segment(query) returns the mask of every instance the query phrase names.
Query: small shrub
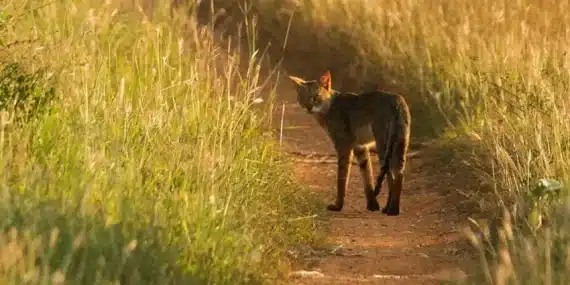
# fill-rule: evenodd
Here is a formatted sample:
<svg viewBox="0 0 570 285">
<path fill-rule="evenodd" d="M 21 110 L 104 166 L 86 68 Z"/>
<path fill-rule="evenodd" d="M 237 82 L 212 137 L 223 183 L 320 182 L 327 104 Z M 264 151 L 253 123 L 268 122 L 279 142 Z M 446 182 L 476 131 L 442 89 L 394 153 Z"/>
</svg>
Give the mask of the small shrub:
<svg viewBox="0 0 570 285">
<path fill-rule="evenodd" d="M 10 63 L 6 64 L 0 64 L 0 111 L 15 111 L 15 117 L 28 119 L 48 111 L 50 102 L 55 98 L 55 88 L 50 86 L 48 81 L 46 72 L 42 70 L 32 72 L 25 70 L 19 63 Z"/>
</svg>

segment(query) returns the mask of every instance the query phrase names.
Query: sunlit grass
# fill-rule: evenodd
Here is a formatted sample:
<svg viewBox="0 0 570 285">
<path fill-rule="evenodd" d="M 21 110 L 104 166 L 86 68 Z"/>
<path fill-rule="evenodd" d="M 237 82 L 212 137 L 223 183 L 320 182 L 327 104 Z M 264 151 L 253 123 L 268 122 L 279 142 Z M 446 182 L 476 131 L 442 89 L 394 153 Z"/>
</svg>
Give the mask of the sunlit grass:
<svg viewBox="0 0 570 285">
<path fill-rule="evenodd" d="M 9 63 L 17 63 L 25 74 L 41 76 L 32 89 L 55 89 L 55 99 L 40 114 L 19 120 L 17 114 L 27 111 L 13 108 L 13 102 L 2 108 L 0 159 L 1 214 L 0 257 L 0 283 L 109 284 L 119 281 L 123 284 L 274 284 L 287 265 L 284 256 L 286 249 L 315 241 L 313 220 L 297 218 L 312 215 L 316 204 L 308 193 L 290 181 L 290 169 L 279 160 L 273 140 L 264 133 L 268 108 L 251 109 L 259 95 L 259 59 L 252 55 L 246 64 L 248 77 L 239 76 L 236 57 L 215 46 L 208 32 L 198 29 L 193 15 L 185 16 L 171 11 L 165 2 L 147 11 L 130 1 L 0 1 L 1 69 Z"/>
</svg>

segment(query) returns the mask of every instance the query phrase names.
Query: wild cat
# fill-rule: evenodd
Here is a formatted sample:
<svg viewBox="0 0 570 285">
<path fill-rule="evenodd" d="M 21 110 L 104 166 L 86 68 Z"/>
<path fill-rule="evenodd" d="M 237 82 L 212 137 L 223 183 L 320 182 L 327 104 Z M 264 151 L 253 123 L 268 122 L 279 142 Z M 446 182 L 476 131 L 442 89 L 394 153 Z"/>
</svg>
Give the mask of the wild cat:
<svg viewBox="0 0 570 285">
<path fill-rule="evenodd" d="M 328 205 L 327 209 L 331 211 L 341 211 L 343 207 L 346 189 L 348 184 L 352 157 L 356 156 L 365 184 L 365 194 L 368 211 L 379 211 L 380 207 L 376 199 L 379 193 L 385 177 L 387 177 L 389 192 L 386 204 L 382 211 L 385 215 L 396 216 L 400 214 L 400 198 L 402 191 L 406 158 L 410 140 L 410 132 L 411 118 L 408 105 L 404 98 L 400 95 L 381 91 L 365 92 L 360 94 L 339 92 L 332 89 L 331 72 L 327 71 L 317 80 L 306 80 L 293 76 L 288 77 L 297 85 L 298 103 L 310 113 L 314 115 L 321 126 L 326 130 L 334 145 L 338 158 L 337 181 L 337 197 L 335 203 Z M 370 149 L 375 144 L 379 158 L 380 170 L 375 187 L 370 159 Z"/>
</svg>

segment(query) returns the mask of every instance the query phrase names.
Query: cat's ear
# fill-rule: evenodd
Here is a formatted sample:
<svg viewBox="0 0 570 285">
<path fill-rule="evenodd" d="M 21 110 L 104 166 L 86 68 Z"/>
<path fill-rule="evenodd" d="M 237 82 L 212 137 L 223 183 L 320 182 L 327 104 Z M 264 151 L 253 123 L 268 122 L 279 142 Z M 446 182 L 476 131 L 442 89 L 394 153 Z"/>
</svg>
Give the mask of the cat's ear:
<svg viewBox="0 0 570 285">
<path fill-rule="evenodd" d="M 327 91 L 331 91 L 332 89 L 332 81 L 331 74 L 329 70 L 327 70 L 320 78 L 319 82 L 321 86 L 327 90 Z"/>
<path fill-rule="evenodd" d="M 298 77 L 292 76 L 288 76 L 290 80 L 291 80 L 297 85 L 301 85 L 307 82 L 303 79 Z"/>
</svg>

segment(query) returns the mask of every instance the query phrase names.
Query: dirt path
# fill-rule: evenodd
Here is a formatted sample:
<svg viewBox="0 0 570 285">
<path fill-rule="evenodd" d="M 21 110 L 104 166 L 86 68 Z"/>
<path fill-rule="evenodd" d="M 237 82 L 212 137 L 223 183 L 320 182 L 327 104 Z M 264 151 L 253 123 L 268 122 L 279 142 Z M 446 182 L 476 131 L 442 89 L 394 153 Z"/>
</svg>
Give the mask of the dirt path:
<svg viewBox="0 0 570 285">
<path fill-rule="evenodd" d="M 461 238 L 461 230 L 470 211 L 465 199 L 456 189 L 465 186 L 468 181 L 459 179 L 453 171 L 441 163 L 442 157 L 450 154 L 433 145 L 413 142 L 404 187 L 401 215 L 397 217 L 387 217 L 378 212 L 371 213 L 365 210 L 365 201 L 362 182 L 358 168 L 353 165 L 344 210 L 338 213 L 328 212 L 328 249 L 309 254 L 293 266 L 295 271 L 313 271 L 309 273 L 294 272 L 290 279 L 290 284 L 437 284 L 444 280 L 451 280 L 465 275 L 460 269 L 471 260 L 465 243 Z M 310 115 L 297 106 L 294 90 L 288 81 L 281 79 L 280 92 L 274 120 L 278 128 L 281 120 L 281 105 L 285 103 L 282 140 L 284 150 L 290 153 L 296 161 L 295 166 L 296 176 L 301 183 L 309 185 L 313 191 L 320 193 L 327 203 L 333 200 L 335 193 L 336 164 L 331 142 Z M 385 204 L 387 188 L 383 188 L 379 200 L 380 205 Z M 378 170 L 377 159 L 374 155 L 374 171 Z"/>
</svg>

